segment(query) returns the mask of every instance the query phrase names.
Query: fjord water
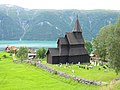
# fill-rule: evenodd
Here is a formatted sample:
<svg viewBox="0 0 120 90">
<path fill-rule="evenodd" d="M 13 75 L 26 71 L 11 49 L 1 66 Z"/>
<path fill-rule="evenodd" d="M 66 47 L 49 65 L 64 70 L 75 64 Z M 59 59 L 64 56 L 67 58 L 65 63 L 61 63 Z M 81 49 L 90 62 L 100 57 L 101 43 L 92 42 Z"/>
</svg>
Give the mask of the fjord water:
<svg viewBox="0 0 120 90">
<path fill-rule="evenodd" d="M 42 48 L 40 47 L 49 48 L 53 48 L 57 47 L 56 41 L 0 41 L 0 50 L 2 50 L 6 48 L 4 47 L 10 46 L 14 46 L 18 47 L 25 46 L 31 48 Z"/>
</svg>

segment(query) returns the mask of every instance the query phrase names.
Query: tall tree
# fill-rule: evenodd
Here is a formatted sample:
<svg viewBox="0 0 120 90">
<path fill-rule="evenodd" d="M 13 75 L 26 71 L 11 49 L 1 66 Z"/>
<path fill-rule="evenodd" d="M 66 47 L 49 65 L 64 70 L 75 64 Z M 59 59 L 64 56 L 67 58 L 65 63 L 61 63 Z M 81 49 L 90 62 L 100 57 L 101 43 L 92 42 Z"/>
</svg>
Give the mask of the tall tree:
<svg viewBox="0 0 120 90">
<path fill-rule="evenodd" d="M 28 57 L 28 48 L 26 47 L 20 47 L 16 55 L 19 59 L 20 57 L 21 62 L 25 59 L 29 58 Z"/>
<path fill-rule="evenodd" d="M 98 36 L 97 35 L 96 39 L 93 39 L 93 44 L 95 48 L 95 53 L 96 53 L 98 57 L 100 57 L 101 62 L 102 61 L 106 61 L 107 53 L 108 53 L 107 50 L 108 44 L 110 39 L 109 38 L 112 33 L 112 32 L 114 25 L 109 25 L 107 26 L 106 26 L 100 29 Z"/>
<path fill-rule="evenodd" d="M 106 56 L 107 57 L 110 63 L 110 66 L 114 69 L 115 69 L 117 75 L 120 70 L 120 18 L 119 18 L 116 24 L 112 25 L 109 25 L 102 28 L 101 29 L 98 35 L 94 41 L 93 39 L 93 44 L 96 49 L 97 54 L 103 61 L 106 60 Z"/>
<path fill-rule="evenodd" d="M 115 69 L 117 75 L 120 70 L 120 17 L 115 25 L 113 33 L 110 38 L 111 38 L 110 43 L 109 41 L 109 46 L 108 50 L 109 54 L 110 62 L 111 67 Z"/>
<path fill-rule="evenodd" d="M 93 50 L 93 46 L 91 42 L 89 41 L 85 41 L 85 46 L 87 50 L 89 53 L 90 54 Z"/>
<path fill-rule="evenodd" d="M 37 53 L 36 58 L 41 59 L 43 59 L 46 55 L 46 49 L 45 48 L 41 48 L 37 50 L 36 55 Z"/>
</svg>

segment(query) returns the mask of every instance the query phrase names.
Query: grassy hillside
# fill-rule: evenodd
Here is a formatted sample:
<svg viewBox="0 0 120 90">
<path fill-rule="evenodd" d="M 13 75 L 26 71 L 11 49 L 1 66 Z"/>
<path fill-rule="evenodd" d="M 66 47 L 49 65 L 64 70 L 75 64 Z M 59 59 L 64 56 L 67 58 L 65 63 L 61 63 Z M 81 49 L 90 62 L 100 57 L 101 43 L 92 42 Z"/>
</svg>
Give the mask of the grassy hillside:
<svg viewBox="0 0 120 90">
<path fill-rule="evenodd" d="M 100 90 L 120 90 L 120 81 L 116 81 L 118 82 L 114 82 L 114 83 L 107 86 L 103 86 Z"/>
<path fill-rule="evenodd" d="M 115 71 L 111 69 L 107 69 L 106 73 L 105 70 L 105 69 L 100 66 L 93 66 L 93 68 L 88 70 L 86 69 L 80 68 L 76 65 L 72 65 L 70 69 L 70 67 L 66 67 L 66 65 L 62 65 L 62 67 L 61 67 L 54 65 L 49 64 L 49 66 L 50 66 L 58 70 L 71 74 L 78 76 L 82 78 L 85 78 L 90 80 L 94 80 L 106 82 L 109 82 L 114 79 L 118 77 L 120 77 L 120 73 L 119 75 L 116 75 Z M 72 71 L 73 70 L 76 72 L 72 73 Z M 101 67 L 101 70 L 99 70 L 99 67 Z"/>
<path fill-rule="evenodd" d="M 63 90 L 61 89 L 66 90 L 120 90 L 120 81 L 114 82 L 111 84 L 107 86 L 102 86 L 88 85 L 75 82 L 69 79 L 66 79 L 56 75 L 51 74 L 41 69 L 34 66 L 32 66 L 29 64 L 17 64 L 13 63 L 12 58 L 9 53 L 4 52 L 0 52 L 0 90 Z M 71 74 L 79 76 L 83 78 L 92 79 L 94 80 L 109 81 L 119 76 L 120 75 L 116 76 L 114 72 L 115 71 L 112 71 L 104 72 L 104 70 L 98 71 L 98 67 L 96 67 L 92 70 L 86 70 L 80 69 L 75 65 L 72 66 L 72 69 L 66 69 L 64 68 L 65 64 L 64 66 L 63 64 L 61 68 L 55 65 L 49 65 L 55 68 Z M 72 71 L 70 70 L 75 69 L 75 73 L 70 72 Z"/>
<path fill-rule="evenodd" d="M 99 86 L 89 85 L 82 84 L 66 79 L 60 77 L 56 75 L 53 75 L 47 72 L 35 67 L 28 64 L 17 64 L 13 63 L 12 58 L 9 54 L 4 52 L 0 52 L 0 59 L 1 57 L 0 64 L 0 90 L 63 90 L 61 89 L 66 90 L 98 90 L 100 88 Z M 5 55 L 8 57 L 3 57 L 3 55 Z"/>
</svg>

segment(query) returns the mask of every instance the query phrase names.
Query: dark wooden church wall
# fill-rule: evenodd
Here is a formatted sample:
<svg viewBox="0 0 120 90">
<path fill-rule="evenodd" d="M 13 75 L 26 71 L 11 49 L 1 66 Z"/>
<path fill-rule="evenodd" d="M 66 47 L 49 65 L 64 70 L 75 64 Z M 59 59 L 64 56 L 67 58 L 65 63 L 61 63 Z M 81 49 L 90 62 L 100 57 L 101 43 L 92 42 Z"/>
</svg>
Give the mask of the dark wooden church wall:
<svg viewBox="0 0 120 90">
<path fill-rule="evenodd" d="M 69 63 L 77 64 L 80 60 L 80 57 L 78 56 L 69 56 Z"/>
<path fill-rule="evenodd" d="M 81 55 L 77 56 L 69 56 L 69 63 L 77 64 L 78 62 L 83 63 L 89 63 L 90 62 L 90 58 L 89 55 Z"/>
<path fill-rule="evenodd" d="M 59 47 L 59 55 L 61 55 L 59 56 L 68 55 L 68 51 L 69 53 L 68 49 L 69 50 L 67 45 L 62 45 L 60 49 Z"/>
<path fill-rule="evenodd" d="M 52 56 L 52 64 L 59 64 L 59 56 Z"/>
<path fill-rule="evenodd" d="M 69 60 L 68 56 L 60 56 L 59 61 L 60 63 L 65 64 L 67 62 L 68 64 Z"/>
<path fill-rule="evenodd" d="M 80 62 L 83 63 L 89 63 L 90 62 L 90 58 L 89 55 L 85 54 L 87 55 L 83 55 L 79 56 L 80 58 Z"/>
<path fill-rule="evenodd" d="M 52 57 L 50 52 L 48 52 L 47 55 L 47 63 L 53 64 L 52 63 Z"/>
<path fill-rule="evenodd" d="M 68 47 L 73 48 L 78 48 L 83 47 L 84 49 L 84 44 L 78 44 L 74 45 L 71 45 Z"/>
<path fill-rule="evenodd" d="M 87 53 L 85 56 L 84 54 L 84 62 L 86 63 L 90 63 L 90 57 Z"/>
</svg>

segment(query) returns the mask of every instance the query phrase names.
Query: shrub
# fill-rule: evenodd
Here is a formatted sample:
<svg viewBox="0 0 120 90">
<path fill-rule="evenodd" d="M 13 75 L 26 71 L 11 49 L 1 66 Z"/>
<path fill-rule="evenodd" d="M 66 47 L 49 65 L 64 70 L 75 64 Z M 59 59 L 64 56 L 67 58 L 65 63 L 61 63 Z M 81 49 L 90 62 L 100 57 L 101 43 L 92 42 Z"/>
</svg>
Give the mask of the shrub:
<svg viewBox="0 0 120 90">
<path fill-rule="evenodd" d="M 7 56 L 5 55 L 1 56 L 4 58 L 7 58 Z"/>
<path fill-rule="evenodd" d="M 26 47 L 20 47 L 16 55 L 21 61 L 22 62 L 24 60 L 28 58 L 28 48 Z"/>
<path fill-rule="evenodd" d="M 36 57 L 37 59 L 41 59 L 45 58 L 46 54 L 46 49 L 45 48 L 41 48 L 37 50 L 36 55 L 37 53 Z"/>
<path fill-rule="evenodd" d="M 10 53 L 10 56 L 12 56 L 12 53 Z"/>
<path fill-rule="evenodd" d="M 57 75 L 57 71 L 55 70 L 51 73 Z"/>
</svg>

